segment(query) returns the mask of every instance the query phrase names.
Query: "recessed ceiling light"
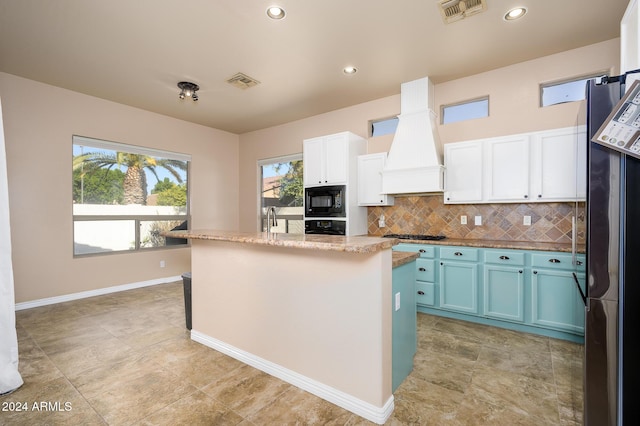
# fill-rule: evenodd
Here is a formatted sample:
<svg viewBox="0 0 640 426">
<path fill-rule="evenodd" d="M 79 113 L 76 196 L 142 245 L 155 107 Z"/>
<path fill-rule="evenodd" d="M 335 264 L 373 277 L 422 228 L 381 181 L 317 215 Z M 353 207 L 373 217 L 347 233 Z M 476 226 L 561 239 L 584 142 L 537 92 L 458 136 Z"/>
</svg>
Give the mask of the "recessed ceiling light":
<svg viewBox="0 0 640 426">
<path fill-rule="evenodd" d="M 348 75 L 354 74 L 357 72 L 357 68 L 356 68 L 352 66 L 348 66 L 343 69 L 343 72 Z"/>
<path fill-rule="evenodd" d="M 279 6 L 273 6 L 268 7 L 266 12 L 268 16 L 272 19 L 276 20 L 280 20 L 284 18 L 286 14 L 285 10 Z"/>
<path fill-rule="evenodd" d="M 510 10 L 505 14 L 503 19 L 506 21 L 512 21 L 520 18 L 524 16 L 527 12 L 527 8 L 523 7 L 518 7 Z"/>
</svg>

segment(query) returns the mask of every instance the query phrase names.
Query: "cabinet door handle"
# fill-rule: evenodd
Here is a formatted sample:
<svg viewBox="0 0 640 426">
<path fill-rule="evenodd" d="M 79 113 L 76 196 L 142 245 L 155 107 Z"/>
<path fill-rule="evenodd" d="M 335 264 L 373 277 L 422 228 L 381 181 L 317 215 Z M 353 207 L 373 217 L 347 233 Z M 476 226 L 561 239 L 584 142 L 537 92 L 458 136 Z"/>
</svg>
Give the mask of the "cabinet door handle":
<svg viewBox="0 0 640 426">
<path fill-rule="evenodd" d="M 542 198 L 542 194 L 538 194 L 538 198 Z"/>
<path fill-rule="evenodd" d="M 548 260 L 550 261 L 548 262 L 553 263 L 560 263 L 562 262 L 558 259 L 553 258 Z"/>
<path fill-rule="evenodd" d="M 581 261 L 577 260 L 576 263 L 576 265 L 580 266 L 584 263 Z"/>
<path fill-rule="evenodd" d="M 533 274 L 537 274 L 539 272 L 534 270 L 533 273 Z"/>
<path fill-rule="evenodd" d="M 424 272 L 427 270 L 425 268 L 421 267 L 419 269 L 420 272 Z"/>
<path fill-rule="evenodd" d="M 440 265 L 442 266 L 445 264 L 442 262 L 440 262 Z"/>
<path fill-rule="evenodd" d="M 527 199 L 528 197 L 527 193 L 526 195 L 525 193 L 524 198 Z"/>
<path fill-rule="evenodd" d="M 423 249 L 419 249 L 420 254 L 421 253 L 425 253 L 427 251 Z"/>
<path fill-rule="evenodd" d="M 522 274 L 523 272 L 523 270 L 519 270 L 519 273 Z"/>
<path fill-rule="evenodd" d="M 417 294 L 420 295 L 424 295 L 425 294 L 424 291 L 418 291 Z"/>
<path fill-rule="evenodd" d="M 509 260 L 511 259 L 507 256 L 502 255 L 502 256 L 499 257 L 499 259 L 504 260 Z"/>
<path fill-rule="evenodd" d="M 457 256 L 461 256 L 464 254 L 460 252 L 455 252 L 454 255 Z"/>
</svg>

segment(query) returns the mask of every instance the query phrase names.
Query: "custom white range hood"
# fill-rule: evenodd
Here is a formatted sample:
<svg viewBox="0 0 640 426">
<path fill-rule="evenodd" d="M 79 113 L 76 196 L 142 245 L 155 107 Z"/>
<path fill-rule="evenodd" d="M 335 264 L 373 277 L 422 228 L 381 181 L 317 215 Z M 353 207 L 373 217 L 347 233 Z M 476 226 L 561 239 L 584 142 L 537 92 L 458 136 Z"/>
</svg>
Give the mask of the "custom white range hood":
<svg viewBox="0 0 640 426">
<path fill-rule="evenodd" d="M 432 111 L 433 101 L 433 85 L 428 77 L 401 84 L 401 112 L 397 128 L 382 175 L 382 194 L 401 194 L 443 192 L 444 186 L 444 170 L 442 159 L 442 151 L 436 127 L 436 114 Z"/>
</svg>

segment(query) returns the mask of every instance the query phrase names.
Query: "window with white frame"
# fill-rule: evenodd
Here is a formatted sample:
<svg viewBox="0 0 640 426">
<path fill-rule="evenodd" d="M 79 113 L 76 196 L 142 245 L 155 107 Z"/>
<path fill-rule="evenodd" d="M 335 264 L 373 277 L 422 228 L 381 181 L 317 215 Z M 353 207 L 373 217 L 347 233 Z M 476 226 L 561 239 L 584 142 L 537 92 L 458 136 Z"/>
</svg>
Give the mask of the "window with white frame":
<svg viewBox="0 0 640 426">
<path fill-rule="evenodd" d="M 190 155 L 164 151 L 106 141 L 80 136 L 73 136 L 73 158 L 72 162 L 73 180 L 73 224 L 74 256 L 140 250 L 187 244 L 187 239 L 165 238 L 161 234 L 165 231 L 176 229 L 187 229 L 188 217 L 188 175 Z"/>
<path fill-rule="evenodd" d="M 272 232 L 304 234 L 303 207 L 304 186 L 303 181 L 303 166 L 302 153 L 288 156 L 261 160 L 258 161 L 258 170 L 260 194 L 259 199 L 259 223 L 258 227 L 260 231 L 267 231 L 267 210 L 274 206 L 278 223 L 270 228 Z"/>
</svg>

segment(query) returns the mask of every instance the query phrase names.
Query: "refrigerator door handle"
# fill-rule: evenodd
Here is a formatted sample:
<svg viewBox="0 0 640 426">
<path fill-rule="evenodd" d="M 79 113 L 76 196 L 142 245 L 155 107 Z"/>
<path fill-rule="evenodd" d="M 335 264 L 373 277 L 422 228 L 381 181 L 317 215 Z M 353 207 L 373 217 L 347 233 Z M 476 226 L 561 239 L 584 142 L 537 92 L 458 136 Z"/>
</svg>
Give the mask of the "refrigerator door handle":
<svg viewBox="0 0 640 426">
<path fill-rule="evenodd" d="M 573 272 L 572 275 L 573 275 L 574 281 L 582 299 L 585 306 L 586 308 L 587 304 L 587 298 L 580 285 L 579 281 L 575 272 Z"/>
</svg>

